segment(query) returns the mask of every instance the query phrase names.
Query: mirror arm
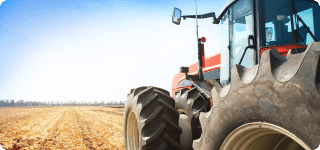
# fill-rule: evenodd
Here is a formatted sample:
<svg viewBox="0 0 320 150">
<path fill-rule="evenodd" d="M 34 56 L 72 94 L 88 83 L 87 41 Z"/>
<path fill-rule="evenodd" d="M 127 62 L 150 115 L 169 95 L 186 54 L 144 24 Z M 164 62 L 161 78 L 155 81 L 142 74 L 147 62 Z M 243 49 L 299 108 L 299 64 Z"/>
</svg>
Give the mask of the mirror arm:
<svg viewBox="0 0 320 150">
<path fill-rule="evenodd" d="M 227 6 L 222 12 L 219 16 L 220 17 L 216 18 L 214 17 L 213 25 L 214 24 L 219 24 L 221 19 L 222 19 L 225 14 L 233 5 L 239 1 L 240 0 L 235 0 Z"/>
<path fill-rule="evenodd" d="M 215 19 L 215 14 L 216 13 L 213 12 L 209 13 L 201 15 L 197 15 L 198 20 L 199 19 L 203 19 L 205 18 L 214 17 Z M 180 17 L 184 18 L 182 19 L 189 18 L 196 18 L 196 15 L 185 15 Z"/>
<path fill-rule="evenodd" d="M 215 24 L 219 24 L 221 19 L 217 18 L 216 19 L 215 13 L 213 17 L 213 22 L 211 23 Z M 222 17 L 221 16 L 221 18 L 222 18 Z"/>
<path fill-rule="evenodd" d="M 227 6 L 223 11 L 217 19 L 216 16 L 214 12 L 209 13 L 201 15 L 197 15 L 197 18 L 196 15 L 188 15 L 180 16 L 185 20 L 187 18 L 196 18 L 201 19 L 206 18 L 213 17 L 213 24 L 219 24 L 220 22 L 220 21 L 225 14 L 233 5 L 239 1 L 240 0 L 235 0 Z"/>
</svg>

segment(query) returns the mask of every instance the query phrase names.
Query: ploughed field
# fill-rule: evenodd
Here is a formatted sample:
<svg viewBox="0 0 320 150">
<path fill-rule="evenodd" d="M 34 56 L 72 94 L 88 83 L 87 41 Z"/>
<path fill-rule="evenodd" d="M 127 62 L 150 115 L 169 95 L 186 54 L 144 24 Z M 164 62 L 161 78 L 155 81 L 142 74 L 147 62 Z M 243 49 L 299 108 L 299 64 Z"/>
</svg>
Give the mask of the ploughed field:
<svg viewBox="0 0 320 150">
<path fill-rule="evenodd" d="M 124 148 L 122 137 L 123 135 L 123 108 L 91 107 L 47 107 L 31 108 L 25 107 L 23 108 L 0 108 L 0 143 L 2 148 L 7 149 L 82 149 L 90 149 L 123 150 Z"/>
</svg>

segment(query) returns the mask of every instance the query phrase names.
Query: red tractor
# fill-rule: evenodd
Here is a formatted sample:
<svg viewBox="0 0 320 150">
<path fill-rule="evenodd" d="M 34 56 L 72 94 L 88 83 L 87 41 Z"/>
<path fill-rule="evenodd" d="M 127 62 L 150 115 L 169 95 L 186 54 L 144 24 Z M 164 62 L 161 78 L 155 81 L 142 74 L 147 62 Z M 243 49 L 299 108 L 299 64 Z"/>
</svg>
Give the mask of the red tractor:
<svg viewBox="0 0 320 150">
<path fill-rule="evenodd" d="M 192 18 L 198 19 L 213 18 L 213 26 L 219 25 L 221 29 L 221 53 L 205 58 L 204 53 L 204 46 L 205 38 L 197 38 L 198 48 L 198 62 L 188 67 L 180 67 L 180 73 L 175 74 L 172 85 L 172 95 L 167 91 L 160 88 L 145 86 L 132 89 L 128 95 L 124 113 L 124 145 L 127 150 L 138 150 L 142 149 L 151 150 L 172 150 L 176 149 L 191 150 L 298 150 L 309 150 L 317 148 L 320 143 L 320 44 L 320 6 L 315 0 L 228 0 L 218 17 L 214 12 L 201 15 L 183 15 L 180 9 L 174 8 L 172 19 L 173 23 L 180 25 L 181 19 Z"/>
</svg>

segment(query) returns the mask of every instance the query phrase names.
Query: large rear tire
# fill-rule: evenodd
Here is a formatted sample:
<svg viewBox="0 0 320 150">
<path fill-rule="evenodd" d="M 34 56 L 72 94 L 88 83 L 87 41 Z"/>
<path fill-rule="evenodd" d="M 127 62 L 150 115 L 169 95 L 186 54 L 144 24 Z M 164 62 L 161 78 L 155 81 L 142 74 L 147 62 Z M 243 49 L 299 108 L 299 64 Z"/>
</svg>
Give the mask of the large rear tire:
<svg viewBox="0 0 320 150">
<path fill-rule="evenodd" d="M 213 107 L 209 112 L 200 114 L 200 120 L 203 132 L 200 138 L 193 141 L 193 149 L 198 150 L 253 150 L 257 149 L 262 150 L 299 150 L 301 149 L 312 150 L 318 147 L 320 143 L 320 63 L 319 59 L 320 53 L 320 42 L 309 44 L 307 49 L 303 53 L 285 56 L 281 56 L 275 49 L 263 52 L 260 64 L 247 69 L 237 65 L 232 68 L 231 73 L 231 83 L 223 88 L 219 88 L 215 87 L 212 91 Z"/>
<path fill-rule="evenodd" d="M 175 105 L 174 99 L 169 96 L 169 92 L 165 90 L 159 88 L 153 87 L 140 87 L 135 89 L 132 89 L 128 95 L 125 107 L 124 114 L 124 145 L 127 150 L 170 150 L 175 149 L 180 150 L 183 148 L 180 144 L 180 137 L 182 130 L 178 125 L 179 117 L 179 113 L 174 109 Z"/>
</svg>

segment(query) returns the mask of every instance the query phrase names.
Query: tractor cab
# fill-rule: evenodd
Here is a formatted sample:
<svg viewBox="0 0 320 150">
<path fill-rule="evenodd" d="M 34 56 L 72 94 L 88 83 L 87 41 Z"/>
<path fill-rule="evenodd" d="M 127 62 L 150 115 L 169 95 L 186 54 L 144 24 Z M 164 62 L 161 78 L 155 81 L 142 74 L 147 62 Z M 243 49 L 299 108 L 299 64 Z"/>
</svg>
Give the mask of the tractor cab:
<svg viewBox="0 0 320 150">
<path fill-rule="evenodd" d="M 221 15 L 223 15 L 220 22 L 222 35 L 221 46 L 221 71 L 220 82 L 224 85 L 230 81 L 230 68 L 237 64 L 241 65 L 248 68 L 259 63 L 260 55 L 265 50 L 276 48 L 280 54 L 285 55 L 290 49 L 305 48 L 311 42 L 318 41 L 320 38 L 320 13 L 319 4 L 312 0 L 240 0 L 238 1 L 228 1 L 224 10 L 223 8 Z"/>
<path fill-rule="evenodd" d="M 230 82 L 230 69 L 235 65 L 239 64 L 247 68 L 249 68 L 259 63 L 261 54 L 263 51 L 276 48 L 281 55 L 286 55 L 290 49 L 306 48 L 310 42 L 318 41 L 320 38 L 320 13 L 319 4 L 313 0 L 228 0 L 217 18 L 214 12 L 202 15 L 196 15 L 198 19 L 213 17 L 213 24 L 219 24 L 221 29 L 221 45 L 220 49 L 221 53 L 220 82 L 223 86 Z M 181 16 L 181 10 L 174 8 L 173 22 L 180 25 L 181 18 L 195 18 L 195 15 Z"/>
</svg>

